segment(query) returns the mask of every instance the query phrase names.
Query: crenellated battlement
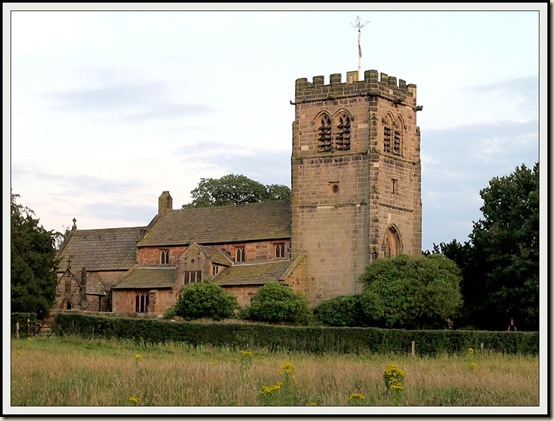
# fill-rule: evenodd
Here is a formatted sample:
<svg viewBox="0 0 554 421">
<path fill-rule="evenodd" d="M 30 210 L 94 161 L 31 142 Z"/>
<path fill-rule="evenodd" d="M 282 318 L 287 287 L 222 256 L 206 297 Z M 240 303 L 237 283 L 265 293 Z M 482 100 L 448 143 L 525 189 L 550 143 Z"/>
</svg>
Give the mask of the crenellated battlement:
<svg viewBox="0 0 554 421">
<path fill-rule="evenodd" d="M 331 100 L 349 97 L 362 96 L 379 96 L 390 100 L 396 103 L 403 103 L 409 106 L 416 107 L 416 84 L 407 84 L 404 80 L 388 75 L 384 73 L 380 73 L 376 70 L 366 70 L 364 73 L 364 80 L 358 80 L 358 71 L 349 71 L 346 75 L 346 81 L 342 83 L 342 75 L 338 73 L 331 74 L 329 80 L 329 84 L 325 84 L 324 76 L 314 76 L 312 82 L 308 82 L 307 78 L 300 78 L 296 80 L 295 93 L 295 102 L 299 103 L 326 100 Z"/>
</svg>

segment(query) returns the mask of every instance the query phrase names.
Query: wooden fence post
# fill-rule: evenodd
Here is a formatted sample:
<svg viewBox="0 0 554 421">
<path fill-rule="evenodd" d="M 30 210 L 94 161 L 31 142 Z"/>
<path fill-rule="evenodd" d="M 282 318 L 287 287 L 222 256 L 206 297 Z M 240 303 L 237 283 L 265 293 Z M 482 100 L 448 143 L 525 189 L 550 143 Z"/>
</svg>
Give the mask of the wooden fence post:
<svg viewBox="0 0 554 421">
<path fill-rule="evenodd" d="M 16 322 L 16 338 L 19 339 L 19 322 Z"/>
<path fill-rule="evenodd" d="M 412 356 L 415 356 L 415 341 L 412 341 Z"/>
</svg>

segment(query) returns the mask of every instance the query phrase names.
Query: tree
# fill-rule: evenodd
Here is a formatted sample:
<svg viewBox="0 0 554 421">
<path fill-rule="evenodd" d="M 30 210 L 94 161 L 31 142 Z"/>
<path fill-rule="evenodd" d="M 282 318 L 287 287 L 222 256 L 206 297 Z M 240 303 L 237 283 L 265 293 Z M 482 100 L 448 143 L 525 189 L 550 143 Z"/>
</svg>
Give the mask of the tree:
<svg viewBox="0 0 554 421">
<path fill-rule="evenodd" d="M 252 299 L 250 306 L 245 308 L 241 313 L 241 317 L 246 319 L 267 322 L 288 322 L 296 324 L 306 324 L 310 322 L 312 314 L 306 296 L 300 292 L 293 289 L 276 281 L 271 281 L 262 286 Z"/>
<path fill-rule="evenodd" d="M 191 191 L 192 202 L 181 207 L 186 208 L 191 208 L 215 206 L 239 205 L 242 204 L 263 202 L 277 200 L 290 200 L 290 188 L 283 185 L 266 185 L 250 179 L 243 175 L 229 174 L 218 179 L 208 178 L 202 178 L 196 188 Z"/>
<path fill-rule="evenodd" d="M 456 242 L 435 246 L 435 252 L 439 252 L 457 261 L 462 271 L 463 277 L 462 291 L 464 296 L 463 322 L 483 329 L 506 330 L 511 318 L 515 319 L 518 329 L 538 329 L 539 320 L 538 307 L 539 281 L 539 165 L 537 162 L 532 170 L 523 164 L 508 176 L 494 177 L 480 193 L 484 203 L 480 209 L 484 217 L 473 224 L 473 230 L 469 237 L 469 241 L 462 245 Z"/>
<path fill-rule="evenodd" d="M 53 244 L 54 232 L 46 231 L 39 223 L 39 219 L 34 219 L 34 212 L 30 209 L 21 205 L 16 202 L 19 195 L 11 193 L 11 312 L 29 312 L 36 313 L 39 319 L 45 318 L 49 313 L 55 299 L 57 280 L 56 273 L 59 262 L 56 257 L 56 251 Z"/>
<path fill-rule="evenodd" d="M 441 255 L 435 255 L 413 257 L 406 255 L 400 255 L 391 259 L 380 259 L 368 265 L 360 278 L 363 288 L 362 297 L 366 295 L 364 312 L 381 322 L 384 327 L 391 328 L 428 328 L 445 327 L 445 320 L 456 316 L 462 304 L 462 298 L 460 290 L 461 275 L 459 269 L 453 261 Z M 361 306 L 364 307 L 364 299 Z"/>
<path fill-rule="evenodd" d="M 235 311 L 238 307 L 237 301 L 235 296 L 227 292 L 220 286 L 207 281 L 200 283 L 191 284 L 185 287 L 180 297 L 175 305 L 175 314 L 182 317 L 187 320 L 192 320 L 202 318 L 211 318 L 215 320 L 220 320 L 233 317 Z"/>
</svg>

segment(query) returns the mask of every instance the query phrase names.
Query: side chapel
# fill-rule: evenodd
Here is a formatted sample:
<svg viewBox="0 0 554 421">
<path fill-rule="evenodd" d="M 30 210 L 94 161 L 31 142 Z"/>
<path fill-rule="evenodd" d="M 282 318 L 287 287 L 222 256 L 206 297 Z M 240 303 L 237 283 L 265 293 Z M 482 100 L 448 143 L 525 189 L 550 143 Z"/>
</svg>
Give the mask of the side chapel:
<svg viewBox="0 0 554 421">
<path fill-rule="evenodd" d="M 270 281 L 277 281 L 304 292 L 312 304 L 337 296 L 361 293 L 357 279 L 374 259 L 392 257 L 401 253 L 415 255 L 421 253 L 422 231 L 420 132 L 416 117 L 422 106 L 417 106 L 415 85 L 374 70 L 367 70 L 360 81 L 358 71 L 347 72 L 346 82 L 341 80 L 341 74 L 332 74 L 327 85 L 323 76 L 297 79 L 295 90 L 291 168 L 291 202 L 272 202 L 209 208 L 174 209 L 170 192 L 164 191 L 158 199 L 158 212 L 148 225 L 141 227 L 73 230 L 58 256 L 60 260 L 56 302 L 53 311 L 80 310 L 95 312 L 162 314 L 175 303 L 184 287 L 192 283 L 210 280 L 236 295 L 241 306 L 247 305 L 260 286 Z"/>
</svg>

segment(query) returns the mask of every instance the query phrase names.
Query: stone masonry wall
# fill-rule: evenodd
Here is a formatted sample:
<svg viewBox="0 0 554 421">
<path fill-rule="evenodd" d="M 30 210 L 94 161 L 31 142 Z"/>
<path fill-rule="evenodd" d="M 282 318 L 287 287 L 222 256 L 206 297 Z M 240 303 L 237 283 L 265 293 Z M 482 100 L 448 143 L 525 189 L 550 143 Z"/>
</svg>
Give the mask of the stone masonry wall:
<svg viewBox="0 0 554 421">
<path fill-rule="evenodd" d="M 359 293 L 360 288 L 356 281 L 376 251 L 378 257 L 384 256 L 385 233 L 393 226 L 400 236 L 400 252 L 414 254 L 421 251 L 421 179 L 419 133 L 416 123 L 416 112 L 422 108 L 416 105 L 416 86 L 383 73 L 379 76 L 375 69 L 364 72 L 364 80 L 358 80 L 357 72 L 347 72 L 347 82 L 343 83 L 340 74 L 331 74 L 329 84 L 325 84 L 324 76 L 316 76 L 311 83 L 304 78 L 296 80 L 295 103 L 295 119 L 293 123 L 292 174 L 292 258 L 301 253 L 306 253 L 306 275 L 303 289 L 313 303 L 339 295 Z M 330 116 L 334 132 L 339 115 L 346 113 L 351 118 L 350 149 L 320 152 L 318 148 L 322 112 Z M 385 153 L 383 145 L 385 119 L 388 115 L 395 121 L 402 122 L 402 147 L 401 154 Z"/>
</svg>

